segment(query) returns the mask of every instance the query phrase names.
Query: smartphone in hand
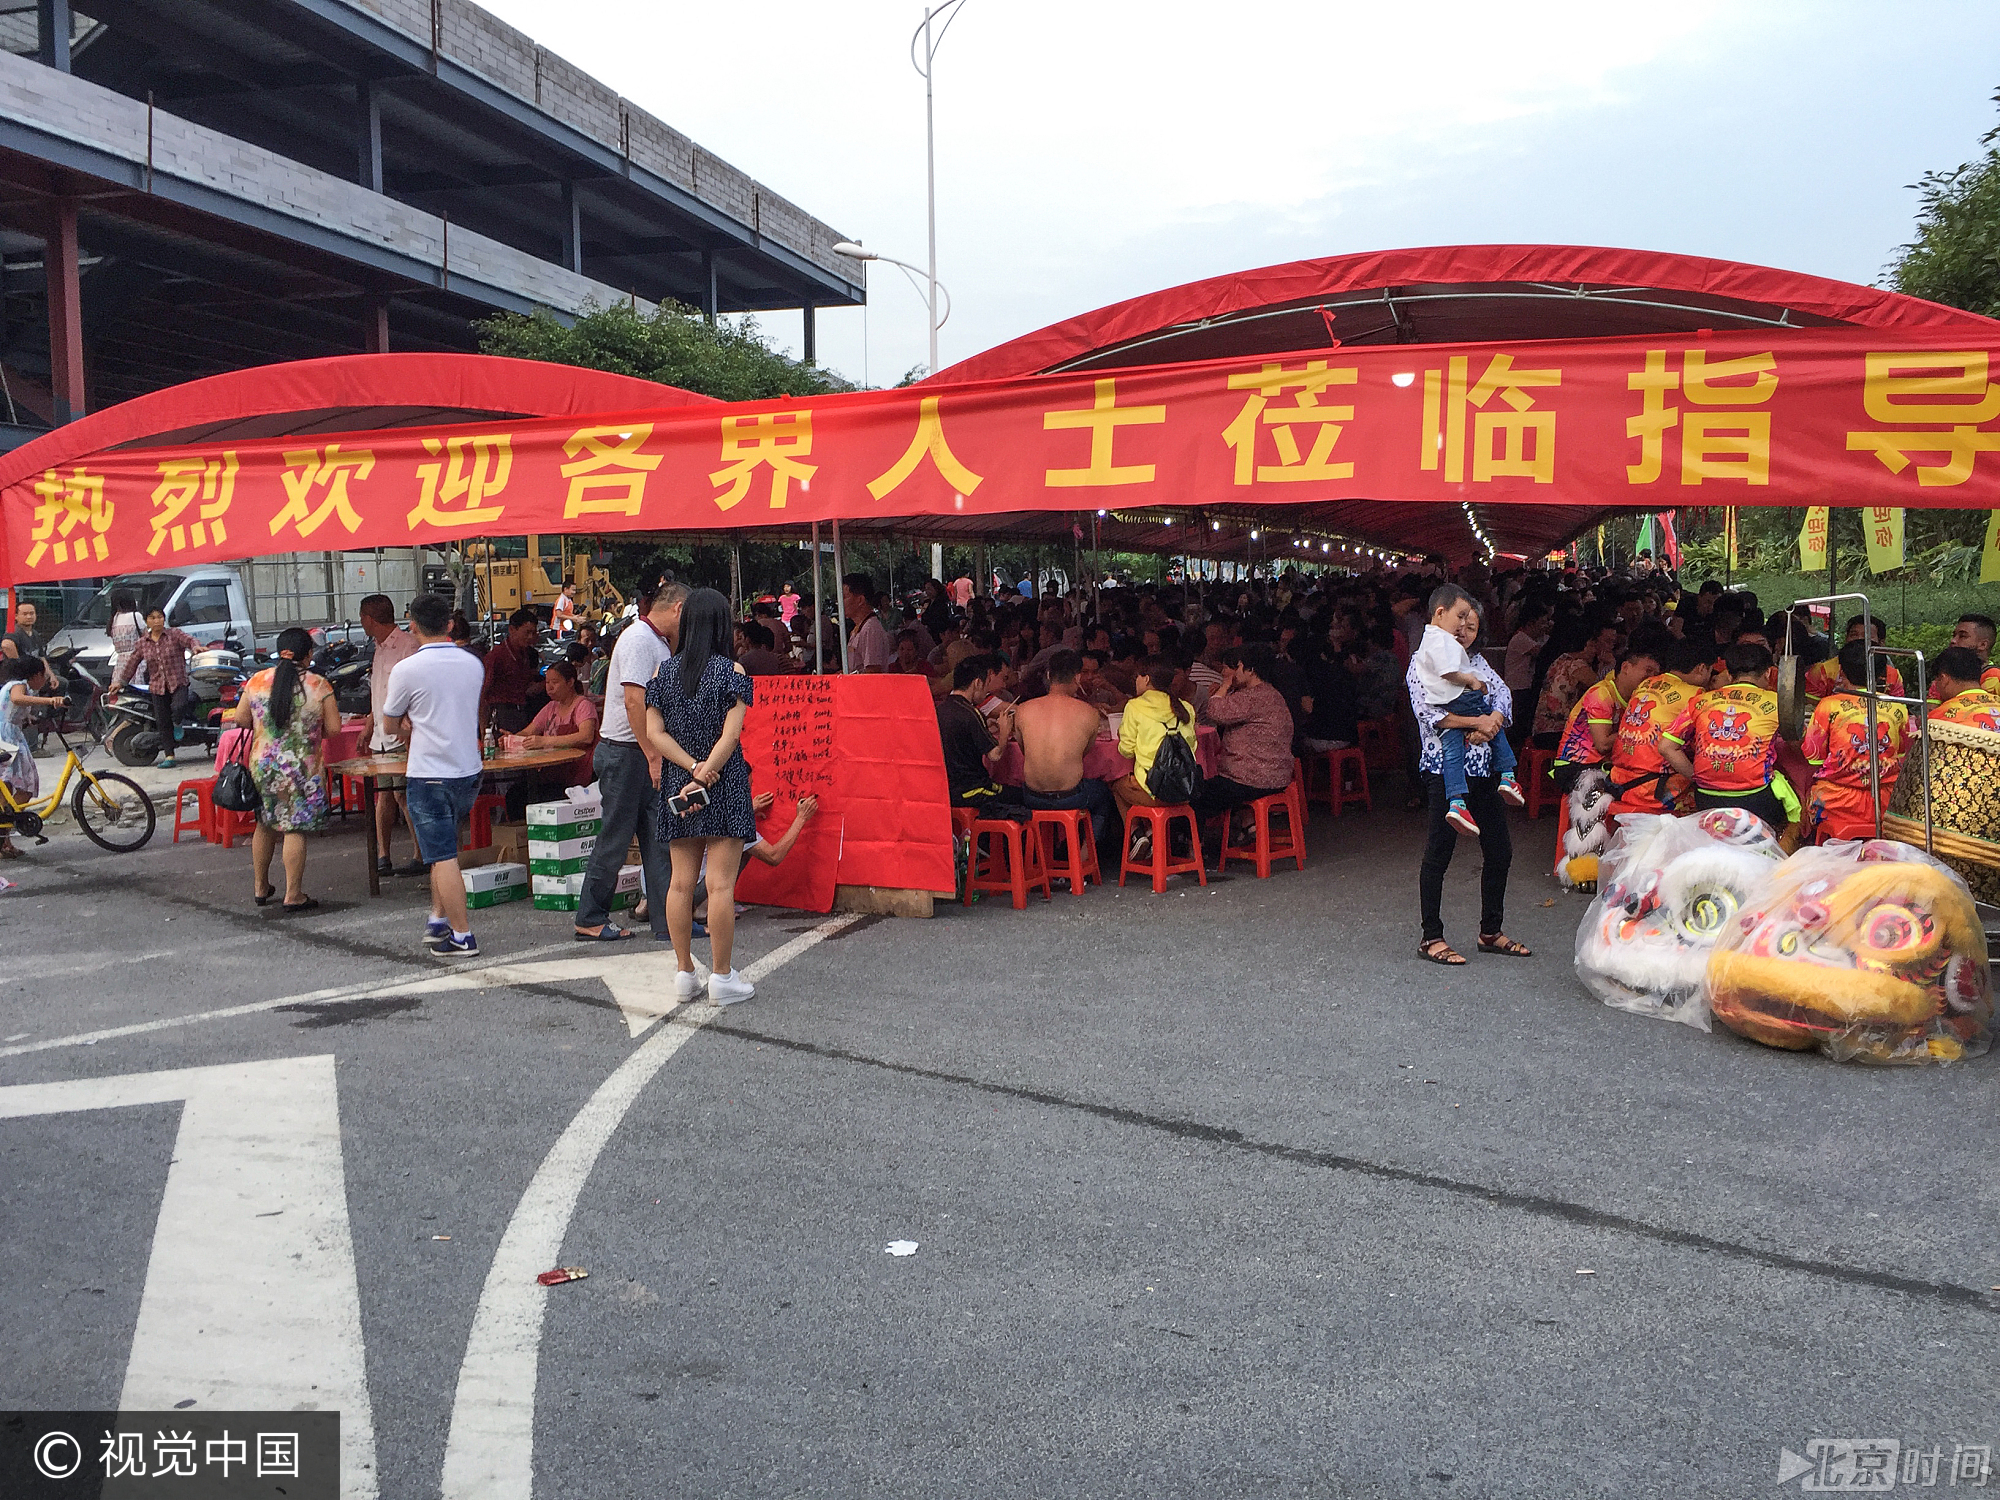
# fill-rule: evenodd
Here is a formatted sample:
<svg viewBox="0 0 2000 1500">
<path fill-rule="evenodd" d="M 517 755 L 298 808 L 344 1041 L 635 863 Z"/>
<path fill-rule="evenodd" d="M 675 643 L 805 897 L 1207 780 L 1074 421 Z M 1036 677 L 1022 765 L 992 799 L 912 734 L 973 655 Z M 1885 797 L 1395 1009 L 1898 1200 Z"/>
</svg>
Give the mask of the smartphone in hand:
<svg viewBox="0 0 2000 1500">
<path fill-rule="evenodd" d="M 686 817 L 706 807 L 709 802 L 709 793 L 707 788 L 698 782 L 690 781 L 680 792 L 668 798 L 667 803 L 668 810 L 677 817 Z"/>
</svg>

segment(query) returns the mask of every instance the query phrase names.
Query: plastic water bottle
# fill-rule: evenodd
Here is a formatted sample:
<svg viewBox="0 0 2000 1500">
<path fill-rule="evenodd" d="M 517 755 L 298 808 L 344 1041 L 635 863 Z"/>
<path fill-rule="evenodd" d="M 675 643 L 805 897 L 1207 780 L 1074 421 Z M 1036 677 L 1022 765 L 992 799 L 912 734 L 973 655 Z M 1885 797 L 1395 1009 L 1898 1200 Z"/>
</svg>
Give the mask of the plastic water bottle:
<svg viewBox="0 0 2000 1500">
<path fill-rule="evenodd" d="M 495 759 L 498 753 L 498 741 L 495 727 L 490 722 L 486 728 L 483 749 L 483 758 L 489 761 Z"/>
</svg>

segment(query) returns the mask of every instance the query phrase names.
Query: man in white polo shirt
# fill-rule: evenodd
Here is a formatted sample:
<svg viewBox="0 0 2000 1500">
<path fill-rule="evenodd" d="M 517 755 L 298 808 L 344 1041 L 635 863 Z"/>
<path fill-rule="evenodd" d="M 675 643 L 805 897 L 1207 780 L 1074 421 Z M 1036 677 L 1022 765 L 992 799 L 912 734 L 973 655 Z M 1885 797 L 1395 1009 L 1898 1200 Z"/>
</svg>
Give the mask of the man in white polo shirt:
<svg viewBox="0 0 2000 1500">
<path fill-rule="evenodd" d="M 602 825 L 587 868 L 575 924 L 577 941 L 615 941 L 636 936 L 609 921 L 609 905 L 631 841 L 637 837 L 648 896 L 650 926 L 657 941 L 668 942 L 663 895 L 672 875 L 665 846 L 658 841 L 657 786 L 662 758 L 647 738 L 645 688 L 671 654 L 688 590 L 680 584 L 660 583 L 639 592 L 639 617 L 622 630 L 613 648 L 606 679 L 604 708 L 592 764 L 602 796 Z"/>
<path fill-rule="evenodd" d="M 438 958 L 476 957 L 479 947 L 470 929 L 457 845 L 458 823 L 470 814 L 483 774 L 478 722 L 486 675 L 480 660 L 450 640 L 451 605 L 440 595 L 422 594 L 412 601 L 408 614 L 418 648 L 392 669 L 383 709 L 385 728 L 408 743 L 406 806 L 421 858 L 429 865 L 434 907 L 424 935 L 427 949 Z"/>
</svg>

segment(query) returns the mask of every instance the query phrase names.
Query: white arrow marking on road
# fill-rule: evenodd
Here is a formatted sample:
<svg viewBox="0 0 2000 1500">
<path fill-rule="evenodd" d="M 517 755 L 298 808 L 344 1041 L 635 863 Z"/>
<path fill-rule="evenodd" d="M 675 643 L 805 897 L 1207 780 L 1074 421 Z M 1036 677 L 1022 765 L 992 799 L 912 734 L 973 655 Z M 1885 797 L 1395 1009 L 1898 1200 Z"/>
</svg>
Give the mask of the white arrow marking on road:
<svg viewBox="0 0 2000 1500">
<path fill-rule="evenodd" d="M 442 1500 L 529 1500 L 532 1494 L 534 1409 L 543 1314 L 548 1294 L 534 1278 L 559 1261 L 563 1240 L 582 1190 L 603 1148 L 647 1082 L 718 1010 L 705 1004 L 686 1008 L 639 1048 L 603 1083 L 571 1121 L 538 1168 L 505 1231 L 486 1280 L 461 1366 L 442 1476 Z M 798 955 L 861 919 L 852 913 L 828 919 L 744 968 L 744 976 L 755 984 Z"/>
<path fill-rule="evenodd" d="M 166 1410 L 190 1398 L 207 1410 L 337 1410 L 341 1416 L 342 1489 L 345 1500 L 374 1500 L 378 1492 L 356 1273 L 345 1191 L 333 1056 L 323 1055 L 0 1088 L 0 1119 L 182 1101 L 181 1120 L 159 1212 L 120 1404 L 123 1410 Z"/>
<path fill-rule="evenodd" d="M 504 964 L 469 972 L 455 972 L 395 988 L 398 994 L 420 994 L 511 986 L 527 986 L 581 979 L 601 980 L 609 989 L 634 1039 L 680 1005 L 672 993 L 678 965 L 672 951 L 656 948 L 646 952 L 599 951 L 590 956 L 523 964 Z M 709 974 L 708 968 L 696 960 L 696 973 L 705 987 Z M 606 950 L 623 948 L 625 944 L 605 945 Z"/>
</svg>

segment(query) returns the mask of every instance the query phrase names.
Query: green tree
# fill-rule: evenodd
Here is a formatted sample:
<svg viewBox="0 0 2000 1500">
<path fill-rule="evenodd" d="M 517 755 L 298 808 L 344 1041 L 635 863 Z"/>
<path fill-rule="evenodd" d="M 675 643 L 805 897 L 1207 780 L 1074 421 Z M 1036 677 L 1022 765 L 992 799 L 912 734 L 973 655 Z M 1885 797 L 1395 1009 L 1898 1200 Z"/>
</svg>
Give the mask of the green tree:
<svg viewBox="0 0 2000 1500">
<path fill-rule="evenodd" d="M 2000 316 L 2000 144 L 2000 126 L 1983 136 L 1984 156 L 1948 171 L 1929 171 L 1914 187 L 1921 197 L 1914 240 L 1903 247 L 1888 269 L 1891 283 L 1897 291 L 1992 317 Z"/>
<path fill-rule="evenodd" d="M 852 383 L 820 367 L 793 360 L 772 347 L 753 318 L 709 322 L 696 309 L 665 302 L 646 316 L 623 304 L 591 309 L 568 325 L 543 310 L 530 315 L 504 313 L 478 324 L 481 350 L 488 354 L 595 368 L 663 383 L 724 400 L 736 401 L 823 394 L 854 389 Z"/>
</svg>

